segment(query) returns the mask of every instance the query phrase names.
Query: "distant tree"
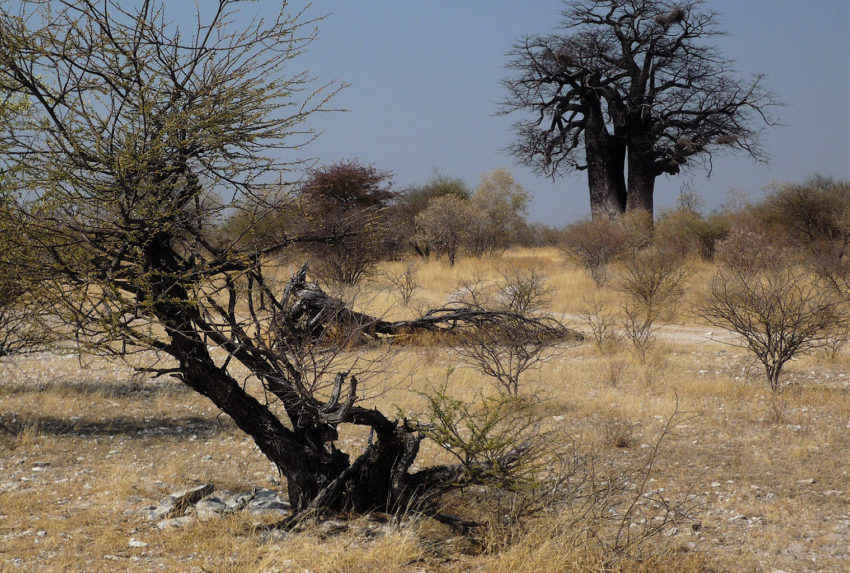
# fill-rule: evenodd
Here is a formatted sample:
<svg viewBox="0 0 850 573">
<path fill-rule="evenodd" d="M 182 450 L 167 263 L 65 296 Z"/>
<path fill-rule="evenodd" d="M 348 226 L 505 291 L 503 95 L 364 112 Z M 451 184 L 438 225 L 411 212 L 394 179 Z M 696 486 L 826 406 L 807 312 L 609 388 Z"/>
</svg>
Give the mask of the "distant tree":
<svg viewBox="0 0 850 573">
<path fill-rule="evenodd" d="M 533 112 L 533 117 L 516 122 L 517 139 L 510 150 L 524 163 L 553 178 L 565 169 L 587 170 L 592 216 L 611 216 L 635 209 L 653 210 L 654 181 L 660 174 L 677 174 L 688 161 L 706 164 L 710 170 L 713 153 L 722 150 L 738 150 L 759 161 L 765 158 L 757 139 L 762 124 L 771 124 L 765 110 L 776 102 L 762 88 L 760 75 L 746 82 L 733 76 L 732 62 L 722 57 L 717 48 L 706 41 L 718 36 L 715 13 L 703 10 L 700 0 L 577 0 L 568 4 L 558 33 L 526 37 L 514 46 L 509 66 L 516 74 L 503 81 L 508 93 L 503 112 Z"/>
<path fill-rule="evenodd" d="M 471 198 L 471 193 L 467 185 L 461 179 L 448 176 L 440 173 L 436 173 L 429 182 L 423 185 L 411 187 L 404 192 L 399 199 L 399 203 L 405 206 L 414 216 L 426 208 L 430 200 L 446 195 L 454 195 L 460 198 L 467 199 Z"/>
<path fill-rule="evenodd" d="M 454 265 L 458 251 L 467 244 L 474 230 L 485 227 L 487 223 L 485 216 L 482 212 L 471 205 L 469 201 L 454 194 L 449 194 L 433 198 L 428 204 L 427 208 L 417 215 L 415 221 L 416 230 L 415 241 L 419 244 L 426 245 L 438 255 L 447 257 L 450 265 Z"/>
<path fill-rule="evenodd" d="M 518 238 L 526 223 L 527 209 L 530 195 L 514 178 L 506 168 L 498 168 L 482 175 L 480 182 L 471 199 L 472 204 L 480 209 L 485 216 L 485 225 L 473 240 L 473 250 L 477 253 L 484 254 L 506 248 Z"/>
<path fill-rule="evenodd" d="M 840 259 L 845 256 L 850 248 L 850 181 L 835 180 L 815 174 L 802 183 L 792 183 L 772 186 L 769 193 L 762 203 L 754 207 L 755 214 L 768 232 L 791 243 L 792 245 L 809 249 L 815 249 L 824 255 L 828 249 L 836 259 Z"/>
<path fill-rule="evenodd" d="M 341 161 L 312 170 L 298 187 L 297 193 L 302 219 L 300 223 L 303 229 L 319 235 L 337 237 L 335 241 L 311 243 L 308 248 L 317 260 L 314 267 L 322 278 L 346 284 L 356 284 L 387 251 L 386 241 L 391 223 L 389 210 L 397 195 L 391 188 L 391 173 L 361 164 L 355 160 Z"/>
<path fill-rule="evenodd" d="M 429 182 L 423 185 L 410 187 L 400 195 L 393 216 L 396 223 L 395 230 L 397 234 L 409 243 L 420 256 L 428 256 L 430 247 L 427 243 L 420 242 L 421 236 L 416 234 L 416 216 L 428 207 L 428 203 L 433 199 L 451 194 L 461 199 L 469 199 L 471 195 L 470 191 L 466 184 L 460 179 L 436 173 Z"/>
</svg>

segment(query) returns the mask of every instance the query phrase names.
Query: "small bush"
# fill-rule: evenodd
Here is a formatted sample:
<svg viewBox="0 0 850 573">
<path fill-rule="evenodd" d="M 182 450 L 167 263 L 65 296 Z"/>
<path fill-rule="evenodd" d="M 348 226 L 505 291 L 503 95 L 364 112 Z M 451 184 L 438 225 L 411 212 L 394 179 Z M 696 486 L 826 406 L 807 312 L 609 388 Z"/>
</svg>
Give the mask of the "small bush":
<svg viewBox="0 0 850 573">
<path fill-rule="evenodd" d="M 542 310 L 548 303 L 552 292 L 545 275 L 535 268 L 532 267 L 524 270 L 517 270 L 500 273 L 502 279 L 498 285 L 498 306 L 512 312 L 524 314 Z"/>
<path fill-rule="evenodd" d="M 653 239 L 654 228 L 652 216 L 649 211 L 642 209 L 639 209 L 627 212 L 616 219 L 617 224 L 622 228 L 625 236 L 625 245 L 627 250 L 634 251 L 643 249 L 650 245 Z"/>
<path fill-rule="evenodd" d="M 585 268 L 598 286 L 603 286 L 608 283 L 610 277 L 609 270 L 609 265 L 615 258 L 626 250 L 628 236 L 623 226 L 611 219 L 605 218 L 579 221 L 570 225 L 564 230 L 562 240 L 562 248 L 568 257 Z"/>
<path fill-rule="evenodd" d="M 399 303 L 406 306 L 410 304 L 413 296 L 419 287 L 416 277 L 417 272 L 421 268 L 421 264 L 415 263 L 408 263 L 401 271 L 396 273 L 390 272 L 385 272 L 385 277 L 392 287 L 394 288 L 393 295 Z"/>
<path fill-rule="evenodd" d="M 620 337 L 617 331 L 617 318 L 614 313 L 609 311 L 601 301 L 595 296 L 584 299 L 583 307 L 579 314 L 579 318 L 587 325 L 590 330 L 593 340 L 597 348 L 600 352 L 604 352 L 608 350 L 610 346 L 618 341 Z"/>
<path fill-rule="evenodd" d="M 758 273 L 773 268 L 781 267 L 792 263 L 793 252 L 786 248 L 778 245 L 774 242 L 766 238 L 764 234 L 744 228 L 735 228 L 726 239 L 718 243 L 715 254 L 715 258 L 719 265 L 742 275 L 749 273 Z"/>
<path fill-rule="evenodd" d="M 846 246 L 850 240 L 850 181 L 839 181 L 816 175 L 801 184 L 787 184 L 774 187 L 764 201 L 755 208 L 755 213 L 770 235 L 787 240 L 793 245 L 805 247 L 824 242 L 837 242 Z"/>
<path fill-rule="evenodd" d="M 691 272 L 682 258 L 656 247 L 640 250 L 624 259 L 622 272 L 617 280 L 616 288 L 628 297 L 621 309 L 625 334 L 630 339 L 643 362 L 645 362 L 646 352 L 653 345 L 658 323 L 670 320 L 674 316 L 677 304 L 684 293 L 682 285 Z"/>
<path fill-rule="evenodd" d="M 471 310 L 496 310 L 491 320 L 465 332 L 456 349 L 461 359 L 495 382 L 499 391 L 514 396 L 518 395 L 520 382 L 525 373 L 551 357 L 567 336 L 569 331 L 559 322 L 550 316 L 537 316 L 536 312 L 545 306 L 549 293 L 544 276 L 533 270 L 503 274 L 503 280 L 495 284 L 486 284 L 479 280 L 465 284 L 462 288 L 463 295 L 460 302 Z"/>
<path fill-rule="evenodd" d="M 713 259 L 717 242 L 729 235 L 729 219 L 721 214 L 716 214 L 706 218 L 694 211 L 682 209 L 662 213 L 655 225 L 654 243 L 665 251 L 674 253 L 680 257 L 687 257 L 697 253 L 704 261 Z"/>
<path fill-rule="evenodd" d="M 729 329 L 742 337 L 741 345 L 749 349 L 763 365 L 770 390 L 780 390 L 780 375 L 784 365 L 791 359 L 814 349 L 830 345 L 838 332 L 847 331 L 847 314 L 843 299 L 820 278 L 786 257 L 782 258 L 782 250 L 774 246 L 760 234 L 751 232 L 736 232 L 718 247 L 720 266 L 712 282 L 709 299 L 699 307 L 698 313 L 711 324 Z"/>
</svg>

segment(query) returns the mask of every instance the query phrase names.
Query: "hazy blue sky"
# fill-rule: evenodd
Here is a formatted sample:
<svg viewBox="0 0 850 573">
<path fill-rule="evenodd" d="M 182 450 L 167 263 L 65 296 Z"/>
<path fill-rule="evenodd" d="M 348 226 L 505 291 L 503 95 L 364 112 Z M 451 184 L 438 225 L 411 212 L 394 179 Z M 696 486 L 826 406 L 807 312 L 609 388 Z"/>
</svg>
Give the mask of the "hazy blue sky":
<svg viewBox="0 0 850 573">
<path fill-rule="evenodd" d="M 394 173 L 397 188 L 426 182 L 435 171 L 462 178 L 473 188 L 483 172 L 505 165 L 534 196 L 529 219 L 559 225 L 590 214 L 584 173 L 569 174 L 554 181 L 534 175 L 502 150 L 512 141 L 511 117 L 495 115 L 505 94 L 499 82 L 506 74 L 506 53 L 522 35 L 551 32 L 565 4 L 559 0 L 478 0 L 316 0 L 307 12 L 312 15 L 329 14 L 320 25 L 320 37 L 294 65 L 306 68 L 322 80 L 338 79 L 351 85 L 336 97 L 336 105 L 350 111 L 321 117 L 312 123 L 324 132 L 310 151 L 323 162 L 353 157 Z M 850 178 L 850 2 L 843 0 L 705 0 L 706 7 L 719 13 L 719 27 L 728 34 L 716 40 L 725 56 L 734 60 L 741 75 L 766 74 L 765 86 L 787 105 L 772 111 L 783 127 L 766 128 L 762 141 L 772 160 L 764 165 L 741 156 L 716 156 L 710 179 L 699 168 L 675 177 L 659 177 L 656 193 L 656 206 L 672 206 L 683 182 L 690 181 L 711 210 L 722 203 L 730 187 L 757 198 L 770 181 L 799 181 L 816 172 L 839 178 Z M 247 7 L 270 8 L 278 3 L 265 1 Z"/>
</svg>

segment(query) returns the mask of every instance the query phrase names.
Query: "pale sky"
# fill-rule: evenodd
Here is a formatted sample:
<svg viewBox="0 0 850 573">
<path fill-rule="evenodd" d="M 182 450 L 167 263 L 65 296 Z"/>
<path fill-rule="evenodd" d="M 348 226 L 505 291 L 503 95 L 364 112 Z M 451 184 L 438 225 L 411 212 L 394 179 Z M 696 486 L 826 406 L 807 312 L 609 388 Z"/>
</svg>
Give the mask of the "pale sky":
<svg viewBox="0 0 850 573">
<path fill-rule="evenodd" d="M 553 181 L 534 174 L 502 150 L 513 141 L 512 117 L 495 115 L 505 94 L 499 81 L 506 76 L 507 51 L 524 35 L 553 32 L 565 4 L 559 0 L 316 0 L 308 10 L 309 15 L 329 14 L 320 25 L 318 40 L 292 66 L 306 69 L 323 81 L 335 79 L 350 84 L 335 100 L 335 105 L 349 111 L 311 119 L 311 125 L 324 132 L 308 151 L 322 162 L 354 158 L 395 174 L 396 189 L 427 182 L 435 171 L 465 180 L 472 189 L 483 172 L 505 165 L 533 195 L 529 219 L 559 226 L 590 214 L 585 173 L 566 174 Z M 850 180 L 850 2 L 843 0 L 706 0 L 705 7 L 719 13 L 719 26 L 728 35 L 715 39 L 724 56 L 733 60 L 740 75 L 766 74 L 764 85 L 786 106 L 772 110 L 782 127 L 768 127 L 762 137 L 763 146 L 773 159 L 761 165 L 744 156 L 716 156 L 710 179 L 701 168 L 657 180 L 656 207 L 673 206 L 682 183 L 690 183 L 711 210 L 721 204 L 730 188 L 758 199 L 769 182 L 798 182 L 815 173 Z M 245 4 L 245 10 L 272 10 L 279 2 L 266 0 Z"/>
</svg>

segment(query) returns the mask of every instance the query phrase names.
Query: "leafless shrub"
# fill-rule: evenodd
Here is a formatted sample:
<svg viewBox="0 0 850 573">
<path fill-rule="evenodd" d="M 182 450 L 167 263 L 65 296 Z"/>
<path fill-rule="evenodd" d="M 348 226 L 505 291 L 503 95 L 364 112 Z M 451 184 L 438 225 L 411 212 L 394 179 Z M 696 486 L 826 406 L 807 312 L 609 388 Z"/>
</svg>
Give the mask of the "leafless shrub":
<svg viewBox="0 0 850 573">
<path fill-rule="evenodd" d="M 698 313 L 711 324 L 730 329 L 741 337 L 740 345 L 750 350 L 763 365 L 770 389 L 777 392 L 780 388 L 779 380 L 783 366 L 792 358 L 828 344 L 836 331 L 846 327 L 847 321 L 841 298 L 834 290 L 827 288 L 822 279 L 787 260 L 764 262 L 753 268 L 739 263 L 752 258 L 748 252 L 767 253 L 768 245 L 758 246 L 758 236 L 749 235 L 744 242 L 723 244 L 723 261 L 732 261 L 737 264 L 722 264 L 712 282 L 709 299 L 699 307 Z M 747 249 L 743 254 L 734 251 L 739 248 Z"/>
<path fill-rule="evenodd" d="M 498 301 L 502 307 L 510 311 L 522 314 L 536 312 L 542 310 L 550 300 L 551 292 L 547 277 L 536 268 L 532 267 L 527 269 L 501 272 L 500 275 L 502 280 L 498 286 Z"/>
<path fill-rule="evenodd" d="M 637 424 L 632 423 L 628 418 L 620 414 L 614 414 L 605 418 L 602 422 L 601 426 L 604 444 L 618 448 L 628 448 L 634 446 L 634 438 L 633 434 Z"/>
<path fill-rule="evenodd" d="M 847 246 L 836 242 L 822 242 L 809 248 L 807 262 L 808 266 L 838 295 L 850 301 L 850 257 L 845 252 Z"/>
<path fill-rule="evenodd" d="M 614 313 L 609 311 L 603 303 L 596 295 L 584 298 L 583 309 L 579 312 L 579 317 L 589 329 L 594 342 L 600 352 L 604 352 L 621 338 L 617 330 L 617 318 Z"/>
<path fill-rule="evenodd" d="M 500 391 L 513 396 L 518 395 L 520 380 L 526 372 L 553 356 L 564 341 L 561 337 L 552 336 L 553 329 L 557 329 L 557 322 L 552 319 L 534 319 L 521 315 L 506 315 L 488 325 L 471 330 L 465 334 L 456 351 L 464 361 L 478 369 L 481 373 L 496 381 Z"/>
<path fill-rule="evenodd" d="M 651 244 L 654 232 L 654 227 L 652 215 L 650 212 L 644 209 L 638 209 L 624 213 L 614 221 L 622 228 L 625 235 L 625 247 L 629 250 L 634 251 L 643 249 L 647 247 Z"/>
<path fill-rule="evenodd" d="M 742 275 L 758 273 L 773 268 L 784 266 L 792 262 L 793 255 L 788 249 L 769 240 L 761 233 L 744 228 L 735 228 L 728 237 L 717 245 L 715 257 L 718 263 L 723 267 Z"/>
<path fill-rule="evenodd" d="M 609 357 L 605 362 L 605 373 L 607 381 L 611 387 L 618 387 L 628 367 L 627 362 L 621 358 L 615 357 Z"/>
<path fill-rule="evenodd" d="M 836 325 L 827 331 L 825 340 L 822 349 L 828 361 L 835 362 L 843 348 L 847 345 L 848 339 L 850 336 L 850 324 L 844 324 Z"/>
<path fill-rule="evenodd" d="M 654 540 L 675 525 L 692 516 L 695 507 L 692 501 L 685 499 L 674 500 L 664 495 L 663 490 L 650 490 L 649 485 L 655 471 L 654 466 L 663 443 L 680 421 L 681 416 L 677 405 L 676 410 L 668 417 L 642 462 L 637 467 L 625 468 L 620 464 L 604 463 L 598 455 L 577 456 L 565 464 L 565 477 L 559 484 L 560 494 L 550 501 L 564 516 L 570 516 L 558 528 L 550 533 L 553 537 L 562 536 L 579 536 L 597 546 L 606 557 L 606 568 L 618 570 L 617 564 L 630 559 L 645 560 L 658 550 Z"/>
<path fill-rule="evenodd" d="M 562 248 L 567 256 L 585 268 L 598 286 L 603 286 L 609 282 L 609 265 L 613 259 L 624 251 L 626 247 L 627 235 L 623 227 L 615 221 L 608 218 L 580 221 L 568 226 L 564 231 L 562 242 Z"/>
<path fill-rule="evenodd" d="M 509 395 L 518 395 L 519 382 L 524 373 L 551 357 L 564 342 L 568 331 L 554 318 L 543 316 L 534 316 L 534 311 L 544 305 L 548 295 L 544 277 L 536 271 L 530 270 L 525 272 L 505 273 L 501 282 L 495 284 L 478 281 L 466 284 L 463 290 L 462 303 L 472 309 L 495 309 L 499 311 L 497 318 L 478 328 L 469 329 L 463 336 L 456 350 L 463 360 L 497 382 L 499 389 Z"/>
<path fill-rule="evenodd" d="M 413 296 L 420 286 L 416 278 L 417 273 L 421 267 L 420 263 L 410 262 L 399 272 L 387 272 L 383 275 L 394 289 L 393 295 L 399 303 L 406 306 L 410 304 Z"/>
<path fill-rule="evenodd" d="M 653 445 L 637 465 L 629 467 L 606 460 L 598 450 L 591 452 L 578 440 L 570 439 L 555 432 L 546 434 L 543 440 L 538 441 L 533 464 L 525 466 L 522 480 L 503 482 L 501 487 L 469 488 L 452 508 L 472 519 L 454 517 L 453 523 L 461 526 L 468 539 L 485 552 L 497 552 L 508 547 L 535 527 L 547 527 L 547 539 L 557 539 L 569 543 L 591 543 L 604 554 L 607 564 L 613 571 L 624 560 L 649 558 L 657 549 L 654 540 L 673 526 L 692 516 L 695 507 L 688 499 L 674 500 L 664 495 L 663 490 L 651 490 L 649 486 L 655 473 L 654 466 L 661 446 L 681 417 L 678 409 L 666 420 Z M 482 432 L 469 428 L 462 441 L 471 444 L 469 437 Z M 464 413 L 450 427 L 464 426 Z M 450 432 L 446 445 L 461 440 Z M 631 441 L 631 426 L 622 436 Z M 537 427 L 535 423 L 524 427 L 528 431 Z M 477 422 L 469 425 L 482 428 L 487 426 Z M 473 411 L 469 414 L 476 420 L 481 416 Z M 526 402 L 519 400 L 520 410 Z M 568 446 L 559 445 L 569 439 Z"/>
<path fill-rule="evenodd" d="M 623 325 L 626 337 L 632 342 L 642 362 L 646 360 L 646 353 L 655 342 L 655 333 L 660 323 L 671 319 L 675 313 L 675 307 L 683 294 L 682 284 L 691 272 L 684 260 L 658 248 L 649 248 L 641 251 L 634 252 L 624 260 L 622 272 L 617 281 L 616 288 L 628 297 L 621 309 Z"/>
</svg>

